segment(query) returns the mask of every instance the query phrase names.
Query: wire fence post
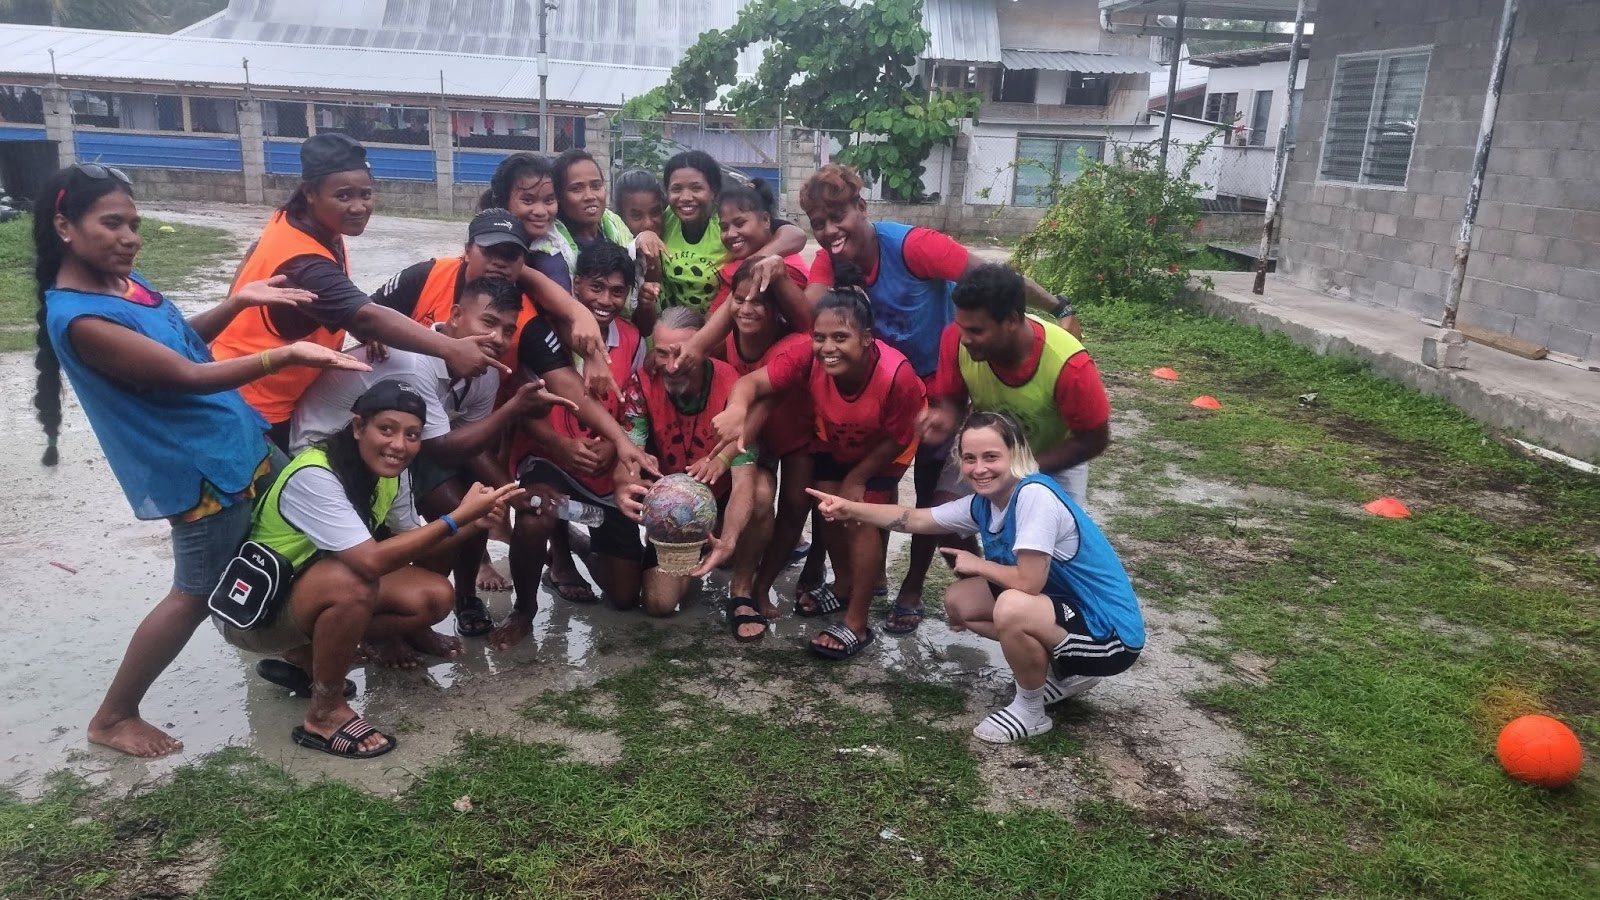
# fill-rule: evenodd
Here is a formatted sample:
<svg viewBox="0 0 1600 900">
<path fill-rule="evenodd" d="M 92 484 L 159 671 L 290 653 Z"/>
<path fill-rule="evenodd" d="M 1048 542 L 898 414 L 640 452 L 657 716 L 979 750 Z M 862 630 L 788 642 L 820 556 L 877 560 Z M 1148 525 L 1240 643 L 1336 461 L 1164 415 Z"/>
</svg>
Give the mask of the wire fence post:
<svg viewBox="0 0 1600 900">
<path fill-rule="evenodd" d="M 1179 0 L 1173 48 L 1173 56 L 1170 67 L 1165 105 L 1163 109 L 1163 123 L 1159 157 L 1162 169 L 1166 170 L 1173 109 L 1183 51 L 1183 40 L 1186 17 L 1186 0 Z"/>
</svg>

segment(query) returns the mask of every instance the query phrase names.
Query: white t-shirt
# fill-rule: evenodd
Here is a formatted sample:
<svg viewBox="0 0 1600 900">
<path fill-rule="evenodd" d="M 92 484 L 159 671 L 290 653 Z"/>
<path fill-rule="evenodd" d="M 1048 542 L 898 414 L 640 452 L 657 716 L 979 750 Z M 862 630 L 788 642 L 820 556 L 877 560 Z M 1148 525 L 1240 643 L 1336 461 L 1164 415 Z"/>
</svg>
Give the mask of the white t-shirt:
<svg viewBox="0 0 1600 900">
<path fill-rule="evenodd" d="M 1075 557 L 1079 548 L 1079 533 L 1073 515 L 1045 484 L 1027 484 L 1013 494 L 1017 509 L 1016 538 L 1012 551 L 1029 550 L 1046 553 L 1063 562 Z M 979 529 L 971 513 L 972 497 L 964 497 L 932 508 L 930 512 L 936 523 L 951 532 L 965 536 L 975 535 Z M 991 503 L 991 534 L 1002 532 L 1006 509 Z"/>
<path fill-rule="evenodd" d="M 373 384 L 386 379 L 399 379 L 410 383 L 424 399 L 426 418 L 421 437 L 425 441 L 441 437 L 459 425 L 479 420 L 491 413 L 499 386 L 499 375 L 493 368 L 476 378 L 451 380 L 445 361 L 435 357 L 390 347 L 385 361 L 370 364 L 371 371 L 329 370 L 323 371 L 297 402 L 292 418 L 289 441 L 291 454 L 297 454 L 305 448 L 342 430 L 350 422 L 352 405 Z M 365 355 L 358 346 L 352 353 L 364 361 Z"/>
<path fill-rule="evenodd" d="M 315 546 L 324 551 L 342 552 L 374 538 L 348 500 L 342 485 L 332 471 L 316 466 L 308 466 L 293 472 L 279 493 L 279 512 L 292 527 L 309 537 Z M 396 534 L 423 526 L 415 511 L 409 471 L 400 474 L 398 492 L 384 523 Z"/>
</svg>

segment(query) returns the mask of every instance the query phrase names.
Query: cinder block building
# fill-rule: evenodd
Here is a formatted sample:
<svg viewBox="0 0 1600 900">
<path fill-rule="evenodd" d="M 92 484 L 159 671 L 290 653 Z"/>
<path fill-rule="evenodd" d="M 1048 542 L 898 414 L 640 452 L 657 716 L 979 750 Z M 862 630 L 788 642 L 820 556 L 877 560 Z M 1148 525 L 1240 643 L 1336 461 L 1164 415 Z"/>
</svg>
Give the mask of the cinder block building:
<svg viewBox="0 0 1600 900">
<path fill-rule="evenodd" d="M 1320 3 L 1315 26 L 1316 53 L 1309 63 L 1298 140 L 1284 190 L 1279 272 L 1304 287 L 1434 318 L 1440 315 L 1466 196 L 1504 0 L 1342 0 Z M 1594 0 L 1521 0 L 1460 310 L 1460 321 L 1522 338 L 1591 362 L 1600 360 L 1600 2 Z"/>
</svg>

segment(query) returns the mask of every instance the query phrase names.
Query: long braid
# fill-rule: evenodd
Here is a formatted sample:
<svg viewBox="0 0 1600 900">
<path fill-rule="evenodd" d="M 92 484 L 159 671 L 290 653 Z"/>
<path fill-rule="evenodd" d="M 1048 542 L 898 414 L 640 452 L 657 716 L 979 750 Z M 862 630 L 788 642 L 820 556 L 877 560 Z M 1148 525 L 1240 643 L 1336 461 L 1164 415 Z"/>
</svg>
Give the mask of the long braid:
<svg viewBox="0 0 1600 900">
<path fill-rule="evenodd" d="M 56 466 L 59 460 L 58 441 L 62 417 L 61 404 L 62 382 L 59 361 L 47 329 L 46 291 L 44 286 L 53 282 L 60 265 L 59 254 L 52 260 L 41 254 L 35 265 L 35 276 L 38 282 L 38 305 L 36 311 L 36 390 L 33 402 L 37 410 L 37 416 L 46 434 L 47 446 L 40 462 L 46 466 Z"/>
<path fill-rule="evenodd" d="M 47 446 L 41 460 L 44 466 L 56 466 L 59 460 L 58 441 L 62 416 L 61 404 L 62 384 L 59 360 L 47 329 L 47 291 L 54 283 L 62 263 L 64 246 L 56 232 L 51 214 L 54 192 L 41 193 L 33 215 L 33 234 L 35 249 L 34 274 L 38 301 L 36 311 L 36 389 L 33 403 L 47 439 Z"/>
</svg>

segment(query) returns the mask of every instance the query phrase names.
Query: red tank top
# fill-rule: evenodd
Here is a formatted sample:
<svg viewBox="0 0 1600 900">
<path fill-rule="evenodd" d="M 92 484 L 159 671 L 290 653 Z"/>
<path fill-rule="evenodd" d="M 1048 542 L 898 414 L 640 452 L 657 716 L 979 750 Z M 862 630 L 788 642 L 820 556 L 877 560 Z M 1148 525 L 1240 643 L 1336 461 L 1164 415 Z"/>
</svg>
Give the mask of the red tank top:
<svg viewBox="0 0 1600 900">
<path fill-rule="evenodd" d="M 802 387 L 783 392 L 776 398 L 759 438 L 762 451 L 768 457 L 779 458 L 811 449 L 816 440 L 816 415 L 810 392 Z M 807 335 L 789 334 L 781 337 L 753 362 L 744 359 L 737 348 L 736 333 L 730 333 L 724 342 L 727 362 L 743 377 L 765 366 L 780 352 L 787 350 L 792 354 L 809 352 L 812 340 Z"/>
<path fill-rule="evenodd" d="M 651 426 L 651 440 L 663 475 L 684 473 L 690 464 L 712 454 L 719 442 L 711 420 L 726 407 L 729 395 L 739 376 L 732 366 L 720 360 L 710 359 L 710 385 L 706 403 L 700 412 L 692 414 L 681 413 L 672 401 L 662 380 L 647 368 L 640 373 L 640 384 Z M 731 489 L 731 477 L 725 473 L 712 488 L 719 500 L 726 498 Z"/>
<path fill-rule="evenodd" d="M 819 363 L 812 362 L 809 379 L 810 391 L 816 405 L 819 433 L 827 451 L 841 463 L 852 465 L 862 460 L 872 448 L 889 436 L 883 425 L 892 403 L 903 399 L 892 396 L 895 376 L 900 367 L 910 365 L 906 357 L 881 340 L 877 340 L 878 362 L 862 390 L 854 396 L 845 396 Z M 917 442 L 913 440 L 901 458 L 907 462 L 914 456 Z"/>
</svg>

